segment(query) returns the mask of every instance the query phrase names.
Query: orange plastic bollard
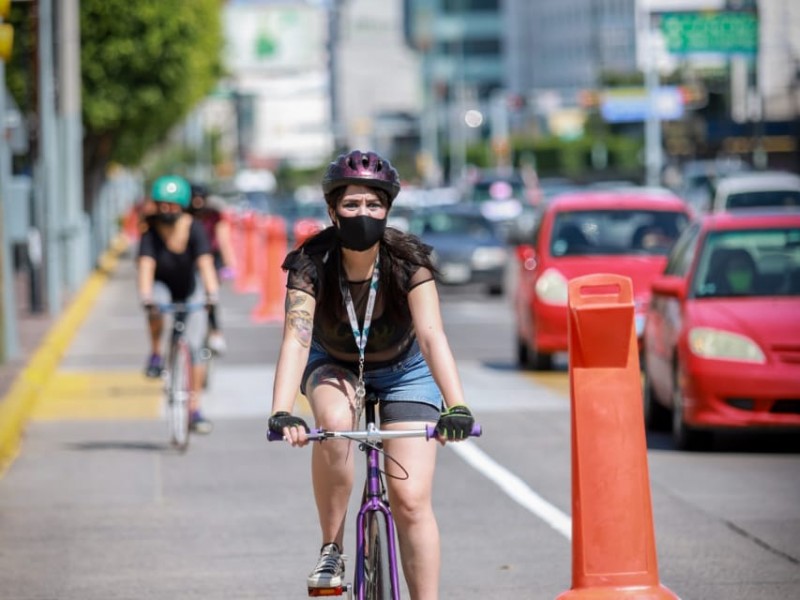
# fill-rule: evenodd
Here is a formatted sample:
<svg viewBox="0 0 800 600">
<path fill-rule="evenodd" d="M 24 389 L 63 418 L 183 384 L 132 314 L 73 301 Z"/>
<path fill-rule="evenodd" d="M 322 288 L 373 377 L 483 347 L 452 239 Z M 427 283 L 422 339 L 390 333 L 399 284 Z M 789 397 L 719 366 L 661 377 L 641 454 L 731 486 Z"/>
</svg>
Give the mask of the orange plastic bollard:
<svg viewBox="0 0 800 600">
<path fill-rule="evenodd" d="M 260 287 L 260 278 L 259 274 L 264 252 L 262 241 L 256 227 L 256 216 L 252 213 L 245 213 L 238 221 L 235 237 L 240 253 L 237 257 L 237 264 L 241 265 L 234 282 L 234 290 L 239 293 L 246 293 L 257 292 Z"/>
<path fill-rule="evenodd" d="M 297 248 L 315 234 L 322 230 L 318 220 L 314 219 L 303 218 L 296 221 L 293 229 L 295 249 Z"/>
<path fill-rule="evenodd" d="M 265 259 L 261 276 L 261 295 L 259 304 L 254 310 L 251 316 L 255 322 L 279 321 L 283 320 L 284 314 L 285 281 L 286 276 L 281 267 L 287 252 L 287 229 L 285 221 L 281 217 L 265 216 L 258 222 L 258 228 L 264 239 Z"/>
<path fill-rule="evenodd" d="M 140 221 L 140 205 L 133 205 L 127 211 L 122 220 L 122 229 L 126 237 L 131 244 L 138 241 L 141 234 Z"/>
<path fill-rule="evenodd" d="M 572 490 L 572 588 L 558 596 L 558 600 L 610 600 L 614 599 L 657 600 L 678 599 L 676 595 L 659 582 L 652 514 L 637 343 L 634 326 L 634 309 L 632 283 L 628 277 L 608 274 L 595 274 L 571 280 L 568 285 L 569 366 L 571 398 Z"/>
</svg>

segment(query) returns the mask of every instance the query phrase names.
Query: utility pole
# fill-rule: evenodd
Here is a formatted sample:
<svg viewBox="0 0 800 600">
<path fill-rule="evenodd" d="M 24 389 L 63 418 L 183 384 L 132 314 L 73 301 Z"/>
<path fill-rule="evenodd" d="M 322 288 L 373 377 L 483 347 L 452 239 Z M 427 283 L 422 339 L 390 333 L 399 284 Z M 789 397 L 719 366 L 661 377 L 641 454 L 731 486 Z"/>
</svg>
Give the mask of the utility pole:
<svg viewBox="0 0 800 600">
<path fill-rule="evenodd" d="M 16 326 L 16 309 L 13 280 L 12 263 L 10 253 L 10 234 L 9 219 L 3 217 L 4 209 L 10 205 L 9 200 L 12 173 L 9 138 L 6 116 L 7 107 L 6 94 L 5 56 L 0 56 L 0 285 L 2 289 L 0 296 L 0 363 L 19 355 L 18 333 Z M 8 25 L 1 22 L 6 18 L 10 3 L 0 2 L 0 25 L 3 29 L 3 34 L 13 38 L 13 32 Z"/>
<path fill-rule="evenodd" d="M 62 294 L 61 257 L 59 238 L 62 216 L 58 199 L 58 167 L 57 163 L 58 149 L 58 140 L 56 122 L 53 41 L 53 7 L 52 0 L 38 0 L 39 103 L 39 135 L 40 153 L 37 174 L 37 191 L 44 207 L 45 267 L 47 309 L 50 315 L 57 315 L 61 309 Z"/>
<path fill-rule="evenodd" d="M 660 82 L 659 81 L 657 48 L 655 35 L 653 29 L 651 16 L 647 14 L 646 18 L 645 49 L 645 84 L 648 101 L 648 107 L 645 130 L 646 185 L 651 186 L 659 186 L 661 182 L 662 156 L 662 144 L 661 123 L 658 103 Z"/>
<path fill-rule="evenodd" d="M 79 0 L 61 0 L 58 4 L 57 16 L 58 28 L 58 75 L 59 89 L 57 110 L 58 140 L 59 188 L 63 194 L 63 218 L 64 254 L 68 257 L 64 272 L 68 287 L 74 291 L 88 275 L 90 263 L 89 256 L 89 223 L 84 211 L 83 192 L 83 176 L 80 53 Z"/>
</svg>

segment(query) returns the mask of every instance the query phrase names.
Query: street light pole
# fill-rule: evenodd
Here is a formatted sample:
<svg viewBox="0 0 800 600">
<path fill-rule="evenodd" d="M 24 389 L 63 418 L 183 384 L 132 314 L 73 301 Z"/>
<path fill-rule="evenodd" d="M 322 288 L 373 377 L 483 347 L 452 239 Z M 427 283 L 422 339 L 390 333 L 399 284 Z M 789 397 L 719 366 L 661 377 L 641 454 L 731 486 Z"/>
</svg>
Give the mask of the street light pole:
<svg viewBox="0 0 800 600">
<path fill-rule="evenodd" d="M 37 190 L 43 200 L 44 211 L 45 251 L 45 266 L 47 309 L 50 315 L 57 315 L 61 308 L 61 289 L 62 281 L 60 263 L 59 240 L 61 215 L 59 211 L 58 193 L 57 138 L 55 103 L 54 67 L 53 46 L 53 19 L 52 0 L 38 0 L 39 106 L 39 118 L 40 130 L 39 134 L 40 152 Z"/>
<path fill-rule="evenodd" d="M 84 212 L 83 191 L 83 176 L 80 53 L 79 0 L 60 0 L 57 11 L 59 56 L 58 71 L 59 92 L 58 96 L 59 146 L 59 158 L 60 188 L 63 192 L 63 227 L 65 254 L 68 258 L 65 273 L 67 286 L 73 291 L 88 275 L 90 263 L 89 256 L 89 229 L 88 218 Z"/>
<path fill-rule="evenodd" d="M 19 344 L 16 323 L 16 309 L 13 280 L 9 224 L 10 220 L 3 215 L 5 209 L 11 206 L 9 199 L 12 170 L 6 118 L 5 65 L 4 61 L 0 59 L 0 271 L 2 291 L 0 298 L 0 332 L 2 336 L 0 340 L 0 362 L 17 357 L 19 353 Z"/>
<path fill-rule="evenodd" d="M 646 182 L 648 186 L 659 186 L 661 182 L 662 154 L 662 146 L 661 123 L 659 115 L 658 99 L 660 87 L 657 60 L 656 38 L 653 30 L 651 18 L 648 14 L 646 18 L 645 49 L 645 83 L 648 102 L 647 118 L 645 124 L 645 148 L 646 170 Z"/>
</svg>

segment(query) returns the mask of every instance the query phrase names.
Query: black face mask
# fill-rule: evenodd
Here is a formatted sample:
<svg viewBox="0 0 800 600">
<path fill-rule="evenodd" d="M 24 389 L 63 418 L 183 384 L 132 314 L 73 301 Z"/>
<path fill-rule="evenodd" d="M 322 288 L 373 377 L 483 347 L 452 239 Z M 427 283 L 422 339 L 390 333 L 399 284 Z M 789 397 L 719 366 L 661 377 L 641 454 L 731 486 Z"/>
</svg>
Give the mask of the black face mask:
<svg viewBox="0 0 800 600">
<path fill-rule="evenodd" d="M 170 225 L 175 224 L 181 215 L 181 213 L 167 213 L 163 214 L 157 214 L 158 221 L 164 224 Z"/>
<path fill-rule="evenodd" d="M 338 216 L 338 225 L 336 229 L 339 240 L 344 248 L 357 251 L 364 251 L 366 250 L 382 239 L 387 222 L 386 218 L 382 219 L 376 219 L 368 216 L 360 215 L 362 216 L 346 217 Z"/>
</svg>

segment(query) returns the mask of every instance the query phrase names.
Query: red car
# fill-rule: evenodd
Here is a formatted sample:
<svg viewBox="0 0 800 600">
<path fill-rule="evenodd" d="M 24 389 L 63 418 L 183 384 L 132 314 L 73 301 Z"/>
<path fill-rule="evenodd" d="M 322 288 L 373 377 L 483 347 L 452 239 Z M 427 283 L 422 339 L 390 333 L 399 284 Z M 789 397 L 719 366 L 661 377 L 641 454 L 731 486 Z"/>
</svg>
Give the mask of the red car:
<svg viewBox="0 0 800 600">
<path fill-rule="evenodd" d="M 645 378 L 644 407 L 646 425 L 652 429 L 671 426 L 675 445 L 684 450 L 708 445 L 712 440 L 712 430 L 730 428 L 800 428 L 800 211 L 757 212 L 745 211 L 707 215 L 689 227 L 675 245 L 664 274 L 653 282 L 653 297 L 647 315 L 643 349 Z"/>
<path fill-rule="evenodd" d="M 535 230 L 532 244 L 517 245 L 518 273 L 513 299 L 516 323 L 518 364 L 523 367 L 531 366 L 537 369 L 549 369 L 552 365 L 552 354 L 568 350 L 567 323 L 567 281 L 575 277 L 596 273 L 611 273 L 629 276 L 633 283 L 636 305 L 636 323 L 638 335 L 643 330 L 644 312 L 650 298 L 650 283 L 665 269 L 667 252 L 691 219 L 691 210 L 682 199 L 664 190 L 632 187 L 615 190 L 569 192 L 553 198 L 547 205 Z"/>
</svg>

